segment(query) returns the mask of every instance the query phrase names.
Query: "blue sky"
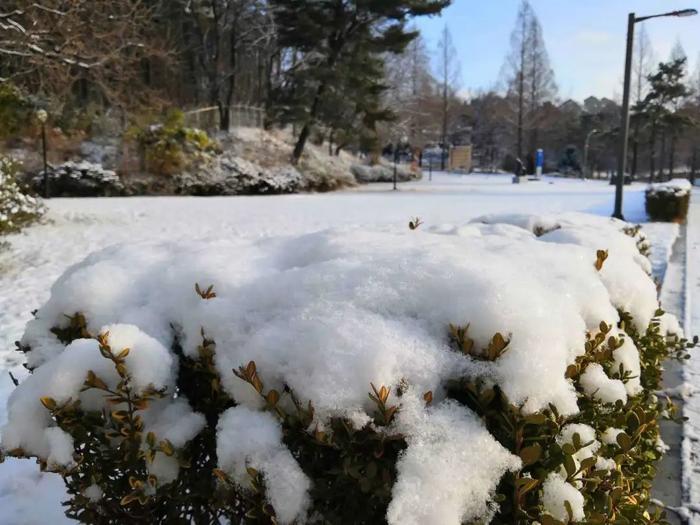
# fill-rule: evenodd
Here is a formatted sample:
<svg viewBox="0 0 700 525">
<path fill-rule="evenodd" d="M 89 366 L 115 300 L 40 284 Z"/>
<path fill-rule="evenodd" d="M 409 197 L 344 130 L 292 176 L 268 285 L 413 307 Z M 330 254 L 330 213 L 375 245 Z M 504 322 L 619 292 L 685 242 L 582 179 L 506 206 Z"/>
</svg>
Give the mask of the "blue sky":
<svg viewBox="0 0 700 525">
<path fill-rule="evenodd" d="M 639 16 L 666 12 L 686 8 L 700 9 L 700 0 L 530 0 L 543 27 L 544 37 L 559 87 L 560 97 L 581 100 L 590 95 L 620 98 L 627 18 L 627 14 L 632 10 Z M 433 55 L 443 26 L 448 24 L 461 64 L 461 90 L 465 93 L 494 86 L 499 77 L 504 58 L 509 49 L 510 34 L 514 24 L 520 0 L 453 0 L 453 4 L 439 17 L 419 19 L 418 24 Z M 679 39 L 688 55 L 691 71 L 697 71 L 700 48 L 700 15 L 686 18 L 661 18 L 644 22 L 652 44 L 656 60 L 666 60 L 675 42 Z"/>
</svg>

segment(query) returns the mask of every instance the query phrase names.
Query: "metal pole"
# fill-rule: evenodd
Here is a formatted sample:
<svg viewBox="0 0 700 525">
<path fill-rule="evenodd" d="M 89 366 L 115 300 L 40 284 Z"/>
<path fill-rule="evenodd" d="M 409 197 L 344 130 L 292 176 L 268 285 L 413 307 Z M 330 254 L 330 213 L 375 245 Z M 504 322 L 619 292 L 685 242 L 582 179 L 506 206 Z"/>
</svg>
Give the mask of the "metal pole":
<svg viewBox="0 0 700 525">
<path fill-rule="evenodd" d="M 593 128 L 587 135 L 585 140 L 584 147 L 584 152 L 582 172 L 582 178 L 586 178 L 588 174 L 588 161 L 590 142 L 591 137 L 599 130 Z"/>
<path fill-rule="evenodd" d="M 44 198 L 50 198 L 49 175 L 48 173 L 47 154 L 46 134 L 45 129 L 45 123 L 42 122 L 42 145 L 43 155 L 44 177 Z"/>
<path fill-rule="evenodd" d="M 393 178 L 393 190 L 397 190 L 397 167 L 398 149 L 396 145 L 394 145 L 394 157 Z"/>
<path fill-rule="evenodd" d="M 613 217 L 625 220 L 622 212 L 624 176 L 626 169 L 629 127 L 629 108 L 632 60 L 633 51 L 634 27 L 636 20 L 634 13 L 630 13 L 628 17 L 627 44 L 626 51 L 625 68 L 624 85 L 620 127 L 620 142 L 618 158 L 618 171 L 616 183 L 615 202 Z"/>
</svg>

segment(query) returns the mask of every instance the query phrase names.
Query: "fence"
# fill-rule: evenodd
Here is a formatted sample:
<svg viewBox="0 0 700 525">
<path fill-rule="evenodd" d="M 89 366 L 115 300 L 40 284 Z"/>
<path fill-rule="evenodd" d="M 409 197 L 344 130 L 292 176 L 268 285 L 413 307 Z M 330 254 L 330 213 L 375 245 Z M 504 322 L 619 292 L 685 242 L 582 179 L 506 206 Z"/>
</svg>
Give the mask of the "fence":
<svg viewBox="0 0 700 525">
<path fill-rule="evenodd" d="M 242 127 L 263 128 L 265 111 L 263 107 L 240 105 L 233 105 L 229 107 L 229 127 Z M 189 127 L 193 127 L 209 131 L 221 130 L 220 123 L 221 119 L 219 108 L 214 106 L 185 111 L 185 124 Z"/>
</svg>

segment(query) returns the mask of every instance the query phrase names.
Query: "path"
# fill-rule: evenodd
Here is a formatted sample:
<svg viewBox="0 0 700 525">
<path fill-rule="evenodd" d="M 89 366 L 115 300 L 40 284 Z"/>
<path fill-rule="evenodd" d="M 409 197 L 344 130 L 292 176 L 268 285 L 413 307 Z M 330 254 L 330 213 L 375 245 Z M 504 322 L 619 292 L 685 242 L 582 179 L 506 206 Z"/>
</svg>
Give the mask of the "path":
<svg viewBox="0 0 700 525">
<path fill-rule="evenodd" d="M 684 505 L 689 512 L 689 522 L 693 525 L 700 525 L 700 395 L 695 394 L 686 399 L 684 410 L 684 414 L 688 419 L 684 426 L 683 457 Z M 685 320 L 686 332 L 692 334 L 700 334 L 700 190 L 695 189 L 692 195 L 688 223 L 686 275 L 685 288 L 686 299 Z M 691 353 L 691 359 L 687 362 L 684 372 L 684 381 L 693 388 L 700 388 L 700 349 Z"/>
</svg>

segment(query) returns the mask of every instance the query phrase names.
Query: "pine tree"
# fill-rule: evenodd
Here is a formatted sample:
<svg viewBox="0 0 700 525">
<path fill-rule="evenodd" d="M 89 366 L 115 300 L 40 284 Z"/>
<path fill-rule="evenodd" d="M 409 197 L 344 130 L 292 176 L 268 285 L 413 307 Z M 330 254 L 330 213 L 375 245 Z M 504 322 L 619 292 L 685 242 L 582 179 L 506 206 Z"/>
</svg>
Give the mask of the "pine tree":
<svg viewBox="0 0 700 525">
<path fill-rule="evenodd" d="M 683 80 L 686 73 L 686 58 L 679 58 L 665 63 L 660 63 L 657 72 L 649 76 L 650 91 L 640 104 L 636 105 L 635 112 L 643 115 L 649 129 L 650 169 L 649 182 L 653 182 L 656 171 L 656 144 L 660 132 L 664 133 L 669 132 L 673 134 L 677 133 L 689 124 L 686 118 L 677 111 L 678 103 L 689 95 L 689 91 Z"/>
<path fill-rule="evenodd" d="M 383 72 L 384 64 L 380 57 L 374 56 L 365 51 L 357 50 L 350 58 L 338 64 L 335 71 L 339 76 L 340 81 L 330 86 L 320 106 L 318 120 L 328 131 L 329 154 L 339 154 L 340 150 L 352 144 L 359 146 L 365 150 L 377 150 L 379 146 L 377 139 L 376 122 L 394 120 L 395 114 L 383 106 L 381 98 L 386 86 L 383 81 Z M 331 147 L 335 144 L 335 150 Z"/>
<path fill-rule="evenodd" d="M 671 112 L 667 118 L 667 127 L 669 131 L 670 139 L 668 157 L 669 178 L 673 178 L 675 169 L 677 144 L 680 133 L 690 124 L 681 111 L 681 105 L 690 94 L 690 92 L 687 88 L 685 96 L 680 96 L 671 101 Z M 687 56 L 680 40 L 677 40 L 671 51 L 670 60 L 676 62 L 682 62 L 682 80 L 687 76 Z M 664 132 L 664 139 L 667 137 Z"/>
<path fill-rule="evenodd" d="M 288 79 L 285 88 L 286 113 L 293 116 L 300 126 L 300 132 L 293 153 L 293 161 L 298 162 L 328 93 L 343 82 L 344 64 L 356 63 L 359 56 L 378 56 L 384 53 L 400 53 L 416 36 L 416 32 L 407 30 L 406 24 L 410 17 L 436 14 L 449 4 L 451 0 L 388 0 L 374 1 L 344 0 L 269 0 L 278 30 L 278 42 L 281 47 L 294 49 L 302 55 L 300 63 L 287 71 Z"/>
</svg>

